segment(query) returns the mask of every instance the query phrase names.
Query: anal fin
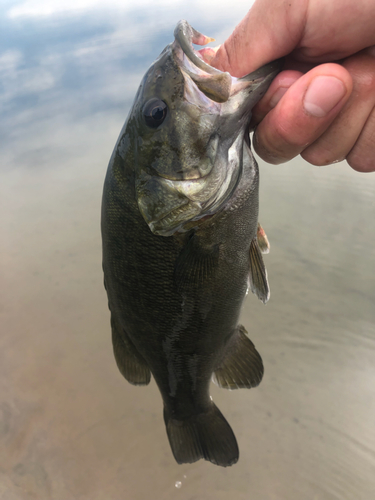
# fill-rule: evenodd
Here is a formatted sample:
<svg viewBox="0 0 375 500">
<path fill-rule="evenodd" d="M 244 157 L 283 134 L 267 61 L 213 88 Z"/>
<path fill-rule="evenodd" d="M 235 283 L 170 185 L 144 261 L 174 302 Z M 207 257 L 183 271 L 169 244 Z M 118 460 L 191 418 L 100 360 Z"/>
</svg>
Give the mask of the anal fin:
<svg viewBox="0 0 375 500">
<path fill-rule="evenodd" d="M 237 331 L 233 336 L 228 347 L 228 352 L 220 367 L 216 369 L 212 377 L 213 381 L 220 387 L 228 389 L 249 388 L 256 387 L 261 382 L 264 371 L 262 360 L 253 343 L 249 338 L 245 329 L 242 325 L 239 325 Z"/>
<path fill-rule="evenodd" d="M 261 251 L 258 244 L 257 238 L 254 238 L 251 243 L 250 248 L 250 267 L 249 278 L 251 291 L 264 303 L 268 302 L 270 295 L 270 291 L 267 276 L 267 272 L 263 260 Z"/>
<path fill-rule="evenodd" d="M 146 385 L 150 382 L 151 374 L 149 367 L 142 357 L 138 352 L 124 330 L 120 331 L 116 323 L 112 313 L 111 318 L 112 338 L 114 354 L 116 362 L 120 372 L 126 379 L 130 383 L 134 385 Z"/>
</svg>

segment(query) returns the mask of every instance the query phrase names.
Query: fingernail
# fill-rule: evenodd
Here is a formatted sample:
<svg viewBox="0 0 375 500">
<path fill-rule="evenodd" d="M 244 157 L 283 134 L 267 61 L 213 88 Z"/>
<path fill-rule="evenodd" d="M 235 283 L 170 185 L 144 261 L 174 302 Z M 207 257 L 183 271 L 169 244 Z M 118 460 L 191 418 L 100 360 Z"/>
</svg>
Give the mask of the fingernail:
<svg viewBox="0 0 375 500">
<path fill-rule="evenodd" d="M 305 111 L 309 114 L 316 117 L 324 117 L 337 105 L 344 96 L 346 92 L 346 89 L 343 83 L 335 77 L 329 76 L 318 76 L 312 80 L 312 81 L 306 92 L 303 103 Z"/>
</svg>

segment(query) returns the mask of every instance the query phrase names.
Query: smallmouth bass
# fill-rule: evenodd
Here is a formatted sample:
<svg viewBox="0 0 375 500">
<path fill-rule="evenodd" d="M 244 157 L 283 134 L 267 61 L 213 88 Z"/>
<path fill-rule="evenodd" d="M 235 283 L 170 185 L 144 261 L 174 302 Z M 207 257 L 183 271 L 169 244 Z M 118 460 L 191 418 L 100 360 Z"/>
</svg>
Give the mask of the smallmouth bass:
<svg viewBox="0 0 375 500">
<path fill-rule="evenodd" d="M 166 430 L 174 457 L 178 463 L 191 463 L 203 458 L 221 466 L 229 466 L 237 462 L 239 455 L 238 446 L 232 429 L 208 394 L 211 377 L 221 387 L 231 389 L 256 387 L 263 377 L 263 363 L 244 327 L 238 324 L 242 304 L 249 287 L 264 303 L 269 299 L 269 288 L 262 253 L 268 251 L 268 241 L 258 222 L 258 167 L 250 149 L 249 126 L 252 110 L 280 69 L 280 61 L 271 63 L 242 78 L 236 78 L 205 63 L 193 48 L 192 43 L 203 45 L 211 40 L 195 30 L 185 21 L 180 21 L 175 28 L 175 41 L 167 46 L 143 78 L 130 113 L 121 132 L 110 161 L 104 186 L 102 212 L 103 268 L 110 311 L 114 354 L 120 372 L 133 385 L 147 385 L 152 374 L 162 395 Z"/>
</svg>

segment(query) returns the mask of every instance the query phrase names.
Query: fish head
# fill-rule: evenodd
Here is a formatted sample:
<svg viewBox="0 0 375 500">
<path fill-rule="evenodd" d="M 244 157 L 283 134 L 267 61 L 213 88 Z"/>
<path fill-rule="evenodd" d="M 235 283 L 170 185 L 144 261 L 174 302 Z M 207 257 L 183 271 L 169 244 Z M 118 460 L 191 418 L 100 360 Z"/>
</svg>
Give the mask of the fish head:
<svg viewBox="0 0 375 500">
<path fill-rule="evenodd" d="M 140 212 L 154 234 L 168 236 L 191 227 L 191 222 L 216 213 L 231 196 L 240 178 L 242 170 L 242 151 L 244 138 L 248 131 L 252 108 L 264 93 L 280 69 L 280 62 L 272 63 L 245 77 L 238 79 L 205 63 L 194 49 L 193 44 L 204 44 L 211 40 L 195 30 L 185 21 L 180 21 L 175 30 L 175 41 L 167 46 L 145 75 L 138 92 L 130 115 L 128 129 L 131 128 L 134 146 L 134 163 L 136 196 Z"/>
</svg>

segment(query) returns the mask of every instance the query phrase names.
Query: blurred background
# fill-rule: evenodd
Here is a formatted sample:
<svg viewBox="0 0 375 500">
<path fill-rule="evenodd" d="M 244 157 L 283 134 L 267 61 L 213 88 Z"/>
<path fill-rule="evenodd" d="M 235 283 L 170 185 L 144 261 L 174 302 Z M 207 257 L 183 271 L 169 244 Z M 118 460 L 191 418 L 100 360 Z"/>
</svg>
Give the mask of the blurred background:
<svg viewBox="0 0 375 500">
<path fill-rule="evenodd" d="M 171 454 L 162 417 L 162 403 L 154 381 L 146 388 L 130 386 L 119 374 L 113 358 L 106 296 L 102 283 L 100 225 L 101 191 L 108 161 L 143 74 L 172 38 L 176 21 L 185 17 L 196 29 L 223 42 L 252 4 L 241 1 L 126 0 L 2 0 L 0 7 L 0 248 L 1 252 L 0 323 L 0 500 L 145 500 L 150 499 L 233 500 L 370 500 L 375 498 L 375 174 L 356 174 L 345 162 L 322 168 L 312 167 L 299 158 L 283 166 L 261 165 L 260 220 L 271 242 L 271 253 L 265 257 L 272 295 L 266 307 L 253 296 L 247 298 L 241 318 L 265 363 L 265 377 L 258 389 L 228 392 L 212 386 L 212 398 L 231 424 L 239 442 L 240 461 L 226 470 L 202 461 L 189 465 L 177 465 Z"/>
</svg>

